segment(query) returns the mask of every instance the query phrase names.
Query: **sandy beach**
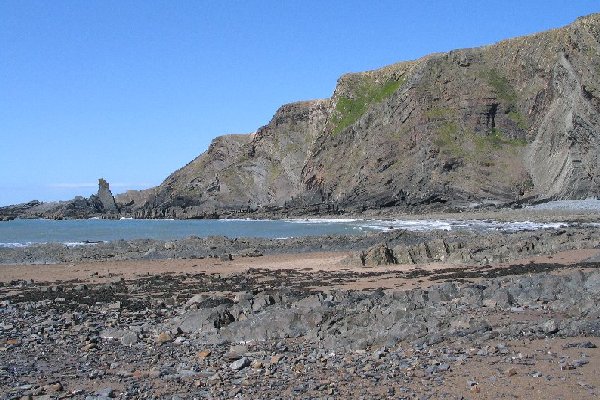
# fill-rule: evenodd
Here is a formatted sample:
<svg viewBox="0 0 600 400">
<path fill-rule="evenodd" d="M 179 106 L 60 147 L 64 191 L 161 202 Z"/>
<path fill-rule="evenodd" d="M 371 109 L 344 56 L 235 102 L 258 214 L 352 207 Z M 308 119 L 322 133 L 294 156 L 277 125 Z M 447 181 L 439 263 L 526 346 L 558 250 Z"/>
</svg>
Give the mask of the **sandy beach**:
<svg viewBox="0 0 600 400">
<path fill-rule="evenodd" d="M 162 274 L 181 275 L 202 273 L 223 277 L 248 273 L 253 270 L 272 271 L 282 271 L 289 270 L 308 279 L 312 278 L 317 282 L 322 279 L 330 279 L 326 286 L 314 286 L 315 289 L 324 290 L 349 289 L 347 290 L 409 288 L 430 285 L 432 281 L 424 282 L 421 276 L 412 277 L 415 272 L 424 271 L 433 274 L 442 274 L 450 268 L 454 270 L 475 271 L 480 270 L 478 266 L 460 265 L 450 265 L 442 263 L 435 263 L 412 265 L 405 264 L 383 265 L 365 268 L 352 259 L 354 252 L 324 252 L 275 254 L 256 257 L 242 257 L 229 260 L 221 260 L 213 258 L 201 259 L 135 260 L 66 263 L 43 265 L 20 264 L 0 266 L 0 282 L 7 283 L 20 280 L 41 283 L 77 282 L 95 284 L 114 282 Z M 557 264 L 572 265 L 599 255 L 600 250 L 592 248 L 564 251 L 556 254 L 522 258 L 509 263 L 500 263 L 488 266 L 488 268 L 508 268 L 516 264 Z M 402 277 L 398 274 L 407 275 Z"/>
<path fill-rule="evenodd" d="M 472 299 L 469 288 L 524 286 L 519 282 L 533 279 L 545 288 L 547 279 L 569 282 L 585 277 L 584 282 L 599 282 L 596 263 L 590 262 L 600 254 L 597 248 L 584 248 L 522 258 L 506 263 L 475 265 L 438 263 L 364 266 L 357 262 L 356 252 L 344 251 L 270 254 L 259 256 L 189 259 L 83 261 L 42 265 L 4 265 L 0 267 L 0 310 L 4 315 L 0 333 L 0 392 L 4 398 L 169 398 L 188 395 L 211 398 L 423 398 L 596 398 L 599 393 L 596 377 L 600 369 L 600 340 L 594 333 L 596 306 L 584 316 L 564 308 L 561 290 L 544 301 L 528 300 L 527 289 L 508 289 L 511 294 L 504 302 L 495 293 L 483 291 L 483 303 Z M 366 329 L 356 318 L 374 318 L 385 304 L 401 316 L 409 306 L 416 314 L 402 317 L 394 329 L 406 330 L 405 339 L 391 340 L 374 319 Z M 419 325 L 439 319 L 439 334 L 426 328 L 412 333 L 411 323 Z M 356 333 L 335 338 L 342 325 Z M 590 300 L 600 291 L 593 286 Z M 464 310 L 453 317 L 455 306 Z M 364 315 L 362 303 L 371 304 Z"/>
</svg>

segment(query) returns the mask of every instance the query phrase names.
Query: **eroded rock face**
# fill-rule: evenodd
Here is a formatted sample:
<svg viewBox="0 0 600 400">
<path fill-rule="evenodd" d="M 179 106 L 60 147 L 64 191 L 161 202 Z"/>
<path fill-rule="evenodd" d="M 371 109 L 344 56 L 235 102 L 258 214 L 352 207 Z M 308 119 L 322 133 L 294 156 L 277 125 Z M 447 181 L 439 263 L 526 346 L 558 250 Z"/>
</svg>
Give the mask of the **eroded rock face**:
<svg viewBox="0 0 600 400">
<path fill-rule="evenodd" d="M 524 232 L 510 234 L 500 233 L 489 233 L 485 235 L 469 234 L 432 238 L 414 243 L 407 241 L 392 240 L 385 243 L 379 243 L 358 254 L 363 265 L 448 263 L 453 264 L 483 264 L 509 262 L 528 257 L 545 254 L 550 254 L 563 251 L 597 247 L 599 243 L 599 238 L 595 233 L 588 230 L 579 230 L 561 229 L 540 231 L 536 233 Z"/>
<path fill-rule="evenodd" d="M 316 136 L 320 134 L 327 115 L 329 100 L 319 100 L 285 105 L 279 109 L 270 123 L 251 135 L 227 135 L 216 138 L 211 144 L 208 150 L 186 166 L 170 175 L 160 186 L 140 199 L 130 194 L 117 200 L 124 202 L 134 200 L 132 210 L 136 217 L 211 218 L 224 212 L 234 213 L 239 212 L 250 213 L 274 207 L 282 207 L 304 192 L 304 185 L 302 181 L 302 170 Z"/>
<path fill-rule="evenodd" d="M 110 190 L 109 183 L 104 179 L 100 177 L 98 193 L 87 198 L 78 195 L 73 200 L 65 201 L 44 203 L 37 201 L 32 201 L 28 203 L 0 208 L 0 220 L 8 220 L 16 218 L 82 219 L 93 217 L 114 218 L 119 216 L 120 210 Z"/>
<path fill-rule="evenodd" d="M 112 213 L 117 212 L 118 210 L 115 200 L 109 187 L 109 183 L 105 179 L 101 178 L 99 180 L 99 188 L 97 194 L 98 204 L 102 211 Z"/>
<path fill-rule="evenodd" d="M 42 203 L 36 200 L 34 200 L 29 202 L 10 206 L 4 207 L 0 207 L 0 221 L 7 221 L 12 220 L 26 213 L 30 210 L 36 207 L 41 205 Z"/>
<path fill-rule="evenodd" d="M 480 203 L 506 204 L 533 199 L 560 198 L 583 198 L 599 194 L 600 170 L 596 156 L 599 150 L 600 13 L 579 19 L 567 27 L 476 49 L 459 50 L 393 65 L 378 70 L 341 76 L 331 99 L 289 104 L 280 108 L 270 122 L 252 135 L 225 136 L 215 139 L 208 151 L 171 176 L 155 190 L 133 204 L 136 216 L 207 217 L 238 212 L 330 213 L 388 207 L 404 210 L 457 209 Z"/>
<path fill-rule="evenodd" d="M 366 251 L 363 251 L 360 255 L 361 262 L 363 266 L 373 266 L 395 264 L 397 263 L 397 261 L 392 250 L 384 244 L 380 244 L 373 247 Z"/>
<path fill-rule="evenodd" d="M 116 207 L 107 195 L 100 203 L 109 214 L 118 208 L 121 213 L 139 218 L 215 218 L 241 214 L 266 217 L 296 215 L 331 214 L 388 208 L 404 212 L 453 211 L 485 205 L 504 206 L 536 200 L 555 199 L 580 199 L 600 195 L 600 134 L 600 13 L 578 19 L 564 28 L 500 42 L 494 45 L 427 56 L 415 61 L 399 63 L 377 70 L 341 76 L 331 98 L 287 104 L 279 108 L 270 122 L 250 135 L 224 135 L 215 139 L 207 151 L 171 175 L 158 187 L 142 191 L 131 191 L 116 198 Z M 78 205 L 74 210 L 35 211 L 41 216 L 83 215 Z"/>
</svg>

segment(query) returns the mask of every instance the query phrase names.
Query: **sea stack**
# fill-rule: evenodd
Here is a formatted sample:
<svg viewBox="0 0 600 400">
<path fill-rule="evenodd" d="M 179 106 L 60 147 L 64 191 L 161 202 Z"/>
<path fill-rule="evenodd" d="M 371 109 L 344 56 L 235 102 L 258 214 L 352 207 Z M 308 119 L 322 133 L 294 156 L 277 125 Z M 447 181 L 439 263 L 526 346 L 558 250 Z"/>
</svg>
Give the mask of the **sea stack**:
<svg viewBox="0 0 600 400">
<path fill-rule="evenodd" d="M 109 183 L 104 179 L 100 178 L 98 182 L 99 186 L 97 196 L 102 207 L 105 212 L 117 212 L 118 210 L 115 200 L 111 192 L 109 187 Z"/>
</svg>

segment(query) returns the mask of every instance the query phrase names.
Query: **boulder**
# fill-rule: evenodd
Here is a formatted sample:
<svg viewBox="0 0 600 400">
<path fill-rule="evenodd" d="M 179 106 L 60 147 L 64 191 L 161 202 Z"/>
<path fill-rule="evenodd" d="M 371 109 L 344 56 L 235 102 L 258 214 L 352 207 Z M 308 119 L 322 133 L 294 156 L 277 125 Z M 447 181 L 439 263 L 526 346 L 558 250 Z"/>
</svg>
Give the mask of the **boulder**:
<svg viewBox="0 0 600 400">
<path fill-rule="evenodd" d="M 360 258 L 363 266 L 369 267 L 382 265 L 397 264 L 397 261 L 392 250 L 384 244 L 379 244 L 369 249 L 361 254 Z"/>
</svg>

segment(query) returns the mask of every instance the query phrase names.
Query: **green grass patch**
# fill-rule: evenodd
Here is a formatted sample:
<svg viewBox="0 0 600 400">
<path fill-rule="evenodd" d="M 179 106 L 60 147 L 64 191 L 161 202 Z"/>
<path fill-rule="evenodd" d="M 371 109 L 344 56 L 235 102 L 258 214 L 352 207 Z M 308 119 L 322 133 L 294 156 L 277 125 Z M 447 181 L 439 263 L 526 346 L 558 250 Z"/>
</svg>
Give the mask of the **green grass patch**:
<svg viewBox="0 0 600 400">
<path fill-rule="evenodd" d="M 452 111 L 448 108 L 444 107 L 433 107 L 425 112 L 425 115 L 428 119 L 433 120 L 449 119 L 452 115 Z"/>
<path fill-rule="evenodd" d="M 484 72 L 483 75 L 489 85 L 493 88 L 497 95 L 504 105 L 508 118 L 515 123 L 520 130 L 527 131 L 529 127 L 529 124 L 526 117 L 518 111 L 517 107 L 518 97 L 516 91 L 505 76 L 493 68 Z"/>
<path fill-rule="evenodd" d="M 370 78 L 361 82 L 356 89 L 353 97 L 340 97 L 337 102 L 336 107 L 336 112 L 333 118 L 334 129 L 332 130 L 333 134 L 337 134 L 344 130 L 356 122 L 365 112 L 370 104 L 378 103 L 389 97 L 404 83 L 404 79 L 397 80 L 391 79 L 383 83 L 377 83 Z"/>
<path fill-rule="evenodd" d="M 511 110 L 508 114 L 508 118 L 516 124 L 518 128 L 524 131 L 528 131 L 528 123 L 526 119 L 521 113 L 517 111 Z"/>
<path fill-rule="evenodd" d="M 482 136 L 477 135 L 474 139 L 475 148 L 477 152 L 485 152 L 491 149 L 496 149 L 500 148 L 505 145 L 513 147 L 526 146 L 526 141 L 522 139 L 514 139 L 505 137 L 498 129 L 492 129 L 492 130 L 490 135 Z"/>
<path fill-rule="evenodd" d="M 515 107 L 517 101 L 517 97 L 516 92 L 506 77 L 502 75 L 495 69 L 485 71 L 485 77 L 488 83 L 495 91 L 500 99 L 506 103 L 507 109 L 511 109 Z"/>
<path fill-rule="evenodd" d="M 517 149 L 527 144 L 525 140 L 508 138 L 497 129 L 493 129 L 491 134 L 483 136 L 479 135 L 474 132 L 464 131 L 458 126 L 456 122 L 447 121 L 438 126 L 435 132 L 434 144 L 439 147 L 440 153 L 451 157 L 460 158 L 468 162 L 474 162 L 483 165 L 491 166 L 491 156 L 499 151 L 517 151 Z"/>
<path fill-rule="evenodd" d="M 459 132 L 458 125 L 454 122 L 446 121 L 436 131 L 436 137 L 434 140 L 434 144 L 440 148 L 440 151 L 454 157 L 462 157 L 466 156 L 466 152 L 463 146 L 462 142 L 458 136 Z"/>
</svg>

